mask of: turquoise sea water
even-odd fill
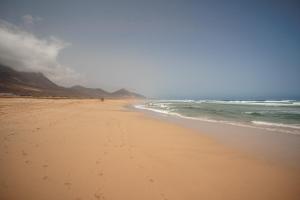
[[[252,128],[259,128],[274,131],[300,135],[300,101],[290,100],[285,100],[277,101],[273,100],[257,101],[229,101],[207,100],[151,100],[139,105],[135,105],[136,108],[149,110],[167,115],[172,115],[193,120],[198,120],[223,123],[239,126],[248,126]]]

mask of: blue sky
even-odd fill
[[[20,31],[14,35],[16,44],[22,42],[16,34],[31,35],[36,43],[46,45],[39,49],[40,45],[30,45],[18,47],[29,53],[31,48],[37,56],[24,56],[24,52],[13,53],[13,47],[8,50],[6,45],[0,43],[3,47],[2,52],[10,51],[3,60],[8,63],[19,63],[20,58],[38,59],[32,62],[21,63],[18,69],[27,68],[43,71],[55,80],[62,84],[67,85],[78,83],[93,87],[101,87],[108,90],[112,90],[123,87],[136,91],[151,97],[164,98],[184,98],[253,99],[277,99],[300,98],[300,4],[296,1],[196,1],[125,1],[11,1],[5,1],[1,0],[0,17],[4,22],[16,27]],[[7,29],[2,39],[5,42],[10,36]],[[15,56],[18,62],[6,59]],[[46,55],[43,60],[38,60],[39,55]],[[61,76],[67,74],[70,70],[73,76]],[[35,63],[39,63],[38,67],[32,67]]]

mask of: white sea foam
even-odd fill
[[[170,100],[164,99],[166,100],[155,100],[155,102],[160,102],[167,103],[165,102],[174,103],[188,103],[195,102],[195,100],[186,99],[180,100]]]
[[[154,112],[166,115],[169,115],[178,117],[191,120],[196,120],[205,122],[216,123],[220,123],[237,126],[241,127],[252,128],[256,128],[270,131],[275,132],[279,132],[293,134],[300,135],[300,124],[298,125],[293,125],[278,123],[272,123],[260,121],[254,121],[250,122],[253,124],[238,122],[228,121],[222,120],[218,120],[202,117],[191,117],[180,114],[170,109],[166,110],[164,110],[153,108],[148,107],[144,105],[135,105],[134,107],[138,109],[148,110]],[[249,114],[255,112],[248,112]],[[285,129],[289,127],[289,130]],[[157,106],[160,107],[161,109],[161,106]]]
[[[135,108],[144,110],[148,110],[159,113],[165,114],[169,114],[169,112],[168,111],[156,109],[147,107],[144,105],[134,105]]]
[[[262,121],[252,121],[253,124],[265,126],[281,127],[286,128],[296,129],[300,129],[300,124],[288,124],[278,123],[274,123]]]
[[[231,101],[213,100],[199,100],[195,102],[198,103],[207,103],[224,104],[241,105],[255,105],[272,106],[300,106],[300,102],[299,101],[291,100],[283,100],[277,101],[273,100],[259,101]]]
[[[296,110],[274,110],[276,111],[272,110],[266,110],[264,111],[247,111],[243,113],[248,114],[259,114],[263,115],[268,114],[300,114],[300,111]]]
[[[155,100],[155,102],[160,103],[168,104],[173,103],[204,103],[219,104],[223,104],[242,105],[254,105],[273,106],[300,106],[300,101],[292,100],[266,100],[262,101],[248,100],[206,100],[208,99],[200,100],[192,100],[188,99],[180,100],[170,100],[164,99],[166,100]]]

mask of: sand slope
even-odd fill
[[[140,200],[144,199],[157,200],[242,199],[299,199],[300,193],[300,177],[299,169],[284,167],[261,161],[225,147],[202,135],[176,125],[163,122],[123,108],[125,101],[107,101],[103,103],[97,100],[60,100],[16,99],[0,99],[0,200],[12,199],[65,200],[70,199],[74,200],[85,199]]]

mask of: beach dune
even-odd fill
[[[26,199],[37,200],[69,200],[99,199],[108,200],[174,200],[225,199],[236,200],[300,199],[300,173],[299,168],[276,164],[259,159],[221,144],[205,135],[178,125],[162,121],[124,107],[130,101],[120,100],[108,100],[104,102],[97,100],[92,100],[8,98],[1,98],[0,106],[0,200]]]

